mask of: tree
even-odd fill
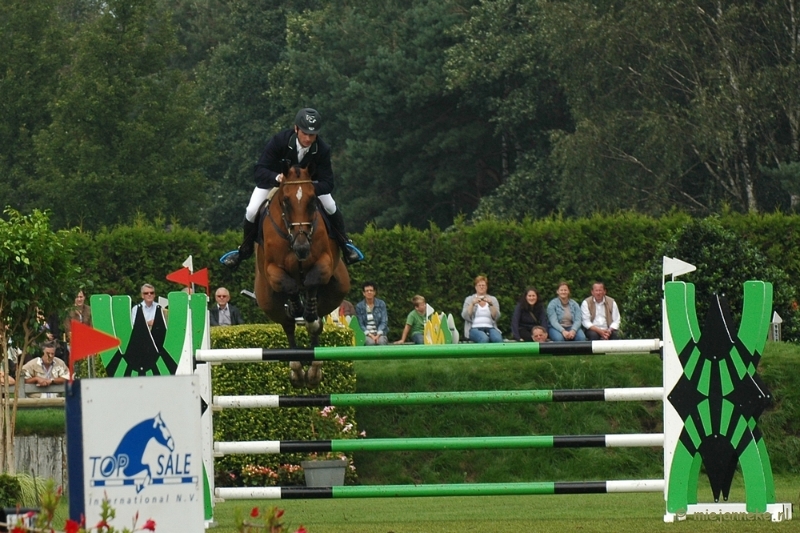
[[[273,89],[270,73],[283,58],[286,46],[286,16],[306,8],[305,0],[288,1],[262,0],[242,0],[231,4],[223,20],[229,34],[213,51],[208,61],[200,68],[198,76],[206,106],[218,121],[218,133],[215,146],[215,158],[210,167],[211,193],[214,200],[206,215],[209,227],[214,231],[241,227],[245,207],[254,186],[254,166],[271,134],[291,126],[296,109],[286,109],[281,99],[272,97],[279,89]]]
[[[289,110],[306,104],[318,107],[326,121],[322,134],[334,149],[334,169],[340,181],[334,194],[350,226],[360,231],[370,221],[383,228],[402,223],[425,228],[431,222],[443,227],[450,226],[457,215],[471,212],[482,198],[502,181],[500,140],[493,135],[493,129],[459,90],[447,90],[444,68],[445,50],[455,42],[448,32],[465,18],[464,5],[453,1],[411,1],[351,3],[335,0],[314,11],[306,11],[287,20],[288,44],[286,57],[270,75],[270,96]]]
[[[0,197],[6,202],[21,206],[29,206],[38,196],[35,189],[29,186],[36,161],[33,138],[37,133],[50,124],[51,119],[48,105],[54,95],[55,87],[52,81],[58,71],[66,61],[66,32],[69,26],[58,17],[58,0],[33,0],[22,2],[11,0],[0,0],[0,103]]]
[[[73,288],[77,288],[77,269],[71,265],[73,251],[68,243],[68,231],[52,232],[48,214],[35,210],[28,216],[10,208],[4,210],[5,217],[0,219],[0,295],[0,348],[5,355],[11,341],[22,353],[17,362],[15,395],[13,404],[4,401],[0,424],[0,471],[14,473],[14,452],[13,443],[18,394],[21,380],[23,358],[40,338],[40,325],[37,320],[37,311],[42,310],[66,308],[68,301],[66,294],[74,294]],[[2,366],[5,376],[9,375],[8,358],[4,356]],[[1,385],[4,398],[10,398],[8,382]]]
[[[180,51],[167,13],[156,9],[155,0],[113,0],[98,6],[100,14],[85,24],[75,38],[72,62],[62,72],[56,97],[50,104],[54,122],[35,137],[38,160],[36,186],[52,210],[54,224],[61,227],[78,223],[90,229],[131,220],[136,213],[173,217],[185,223],[197,223],[207,202],[205,166],[210,157],[214,123],[204,112],[195,88],[180,71],[169,67],[170,57]]]
[[[500,170],[502,177],[501,183],[494,192],[482,199],[473,217],[496,217],[520,220],[527,216],[546,216],[557,206],[556,189],[550,185],[556,176],[547,159],[552,149],[550,139],[552,131],[572,129],[571,119],[563,92],[551,67],[541,28],[541,7],[534,2],[513,0],[484,0],[470,9],[469,18],[451,31],[458,42],[445,51],[448,88],[459,89],[463,99],[475,102],[473,107],[495,126],[495,135],[501,138],[502,160]]]
[[[787,127],[796,117],[797,58],[792,51],[797,45],[796,2],[674,0],[667,2],[550,2],[545,12],[546,40],[561,84],[567,94],[576,124],[575,132],[565,132],[556,139],[553,162],[561,168],[564,205],[579,213],[624,207],[659,213],[677,205],[697,213],[708,213],[727,203],[743,212],[775,207],[774,180],[765,179],[758,166],[786,161]]]

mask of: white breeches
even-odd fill
[[[260,207],[267,198],[271,190],[255,187],[245,213],[246,219],[251,222],[255,222],[258,211]],[[334,214],[336,212],[337,208],[335,201],[330,194],[326,194],[318,197],[318,198],[326,212],[330,215]]]

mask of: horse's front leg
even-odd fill
[[[318,315],[318,309],[317,286],[312,287],[307,287],[305,297],[304,303],[303,318],[305,319],[307,328],[310,334],[316,333],[318,334],[321,328],[321,322]]]
[[[279,293],[287,296],[287,315],[292,319],[303,316],[303,305],[300,298],[300,287],[294,278],[288,275],[285,270],[271,263],[267,269],[268,280],[273,293]]]
[[[329,282],[332,274],[330,261],[321,260],[317,262],[311,270],[304,276],[305,304],[304,317],[310,334],[318,335],[322,328],[322,323],[319,319],[318,312],[318,290]],[[312,346],[316,344],[312,343]]]

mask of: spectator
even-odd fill
[[[475,343],[484,343],[488,342],[497,343],[503,342],[502,334],[497,325],[497,320],[500,316],[499,303],[495,297],[487,294],[488,282],[486,276],[477,276],[474,281],[476,292],[465,299],[462,309],[462,317],[465,321],[464,332],[465,336]]]
[[[0,387],[5,381],[5,372],[1,370],[0,371]],[[8,377],[8,384],[13,386],[16,382],[14,378],[10,374]]]
[[[154,287],[150,284],[144,284],[141,288],[141,294],[143,301],[132,308],[131,313],[131,321],[135,324],[136,315],[140,308],[146,321],[148,328],[152,328],[157,312],[161,312],[161,307],[157,304],[155,302],[156,295]]]
[[[539,325],[532,327],[531,336],[533,341],[541,343],[542,342],[549,342],[550,340],[548,336],[547,330],[544,326]]]
[[[532,328],[537,325],[546,328],[548,326],[546,309],[539,297],[538,291],[535,287],[529,286],[519,300],[514,310],[511,322],[512,334],[513,338],[518,341],[532,341]]]
[[[619,340],[620,313],[615,300],[607,296],[604,283],[597,282],[592,285],[591,295],[584,300],[581,305],[582,317],[582,325],[589,340]]]
[[[557,297],[551,300],[547,307],[547,317],[549,325],[548,330],[549,337],[554,341],[585,341],[586,339],[581,327],[581,310],[579,304],[570,298],[571,292],[568,283],[562,281],[559,285],[557,291]]]
[[[425,298],[420,295],[415,295],[412,299],[414,309],[408,314],[405,326],[400,339],[394,344],[404,344],[410,333],[410,338],[414,344],[424,344],[424,331],[427,318],[426,312],[427,306]]]
[[[43,352],[41,356],[31,360],[24,365],[22,369],[22,376],[25,384],[35,384],[39,387],[46,387],[55,384],[64,384],[69,376],[69,371],[65,363],[59,359],[55,358],[56,346],[54,342],[50,341],[43,345]],[[43,394],[31,394],[30,397],[55,397],[57,394],[49,393]]]
[[[245,323],[238,308],[230,303],[230,292],[224,287],[219,287],[215,293],[216,304],[209,311],[210,326],[224,326],[239,325]]]
[[[74,305],[69,311],[66,319],[64,323],[64,329],[68,342],[71,338],[71,321],[74,320],[90,327],[92,327],[92,318],[90,306],[86,304],[86,296],[83,290],[79,290],[74,300]]]
[[[374,282],[368,281],[362,285],[364,298],[356,306],[356,313],[359,323],[365,334],[365,345],[384,345],[388,344],[387,332],[388,326],[388,316],[387,307],[384,301],[376,297],[377,292],[377,288]]]

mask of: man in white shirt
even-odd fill
[[[607,296],[604,283],[598,282],[592,285],[591,296],[585,299],[581,304],[582,324],[588,340],[619,340],[620,313],[615,300]]]
[[[131,322],[135,323],[136,316],[137,312],[141,309],[148,327],[152,328],[156,316],[156,312],[161,308],[155,302],[156,295],[154,287],[150,284],[143,284],[141,290],[142,302],[134,306],[131,311]]]
[[[67,366],[62,360],[55,357],[56,345],[55,341],[50,341],[44,344],[42,356],[31,360],[23,366],[22,372],[22,376],[26,384],[35,384],[39,387],[47,387],[51,385],[63,385],[69,377],[69,371]],[[47,393],[41,394],[38,393],[29,395],[32,397],[56,397],[57,393]]]

